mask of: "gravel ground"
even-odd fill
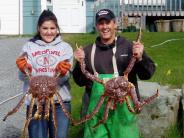
[[[23,45],[28,39],[29,38],[18,38],[20,37],[12,38],[0,37],[0,103],[5,100],[17,94],[22,92],[22,82],[18,79],[18,75],[17,74],[18,70],[16,67],[15,61],[18,56]],[[2,120],[5,114],[13,108],[19,101],[22,96],[20,96],[17,98],[0,105],[0,138],[19,138],[21,137],[21,133],[25,119],[25,105],[20,108],[17,113],[13,114],[14,115],[9,116],[5,122],[3,121]]]

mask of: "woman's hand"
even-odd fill
[[[22,56],[21,56],[17,58],[16,61],[17,66],[21,72],[25,74],[25,68],[27,68],[30,72],[31,74],[32,70],[32,66],[28,63],[27,62],[27,58]]]
[[[70,70],[71,66],[71,64],[67,61],[62,61],[58,63],[56,67],[56,72],[59,72],[61,76],[67,75],[65,74]]]

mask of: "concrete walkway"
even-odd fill
[[[22,92],[22,83],[18,78],[17,72],[18,70],[16,66],[15,61],[20,52],[21,49],[23,45],[28,39],[29,38],[1,38],[0,36],[0,103],[5,100],[21,92]],[[2,120],[5,114],[13,108],[19,101],[21,97],[20,95],[19,97],[15,99],[0,105],[0,138],[19,138],[21,137],[21,133],[23,126],[25,118],[25,106],[24,106],[15,114],[9,117],[5,122],[3,121]]]

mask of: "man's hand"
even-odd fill
[[[25,74],[25,68],[26,68],[31,72],[32,72],[32,68],[30,64],[26,62],[28,61],[27,60],[26,57],[21,56],[17,58],[16,62],[17,66],[21,72]]]
[[[76,60],[80,62],[80,60],[85,58],[85,54],[83,49],[81,48],[77,48],[74,52],[74,56]]]
[[[59,72],[61,76],[63,76],[70,70],[71,66],[72,65],[68,62],[66,61],[62,61],[58,63],[56,67],[56,72]]]
[[[143,60],[142,59],[142,57],[144,49],[143,43],[142,45],[140,42],[137,42],[133,41],[133,49],[132,49],[134,57],[139,61]]]

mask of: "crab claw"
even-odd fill
[[[141,110],[143,105],[141,102],[139,102],[135,105],[136,111],[136,113],[140,113]]]

